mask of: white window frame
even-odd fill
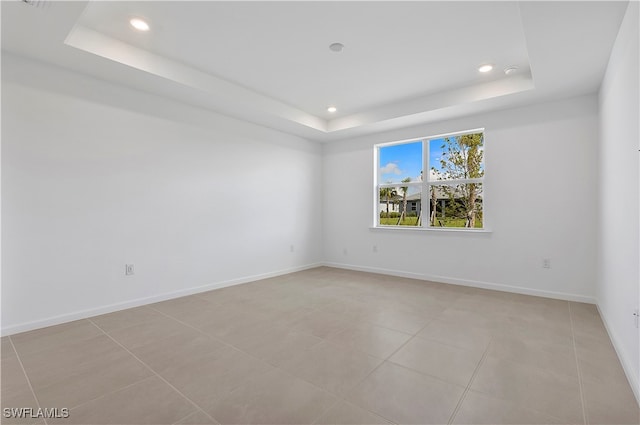
[[[414,138],[391,142],[376,144],[374,148],[374,207],[373,228],[378,229],[443,231],[466,232],[488,232],[487,224],[485,187],[486,165],[486,141],[484,128],[474,129]],[[442,180],[430,180],[430,170],[429,166],[430,160],[430,141],[436,139],[457,136],[461,136],[476,133],[483,133],[483,166],[485,173],[482,178]],[[482,183],[482,200],[483,228],[443,227],[430,226],[429,218],[431,214],[430,190],[433,185],[440,186],[444,185],[453,186],[470,183]],[[422,141],[422,181],[401,183],[379,183],[380,174],[379,152],[381,148],[396,145],[413,143]],[[382,211],[382,206],[380,198],[380,189],[388,187],[411,187],[421,187],[421,211],[423,219],[420,226],[380,225],[380,215]],[[428,202],[424,202],[425,198]]]

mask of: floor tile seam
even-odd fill
[[[321,387],[314,383],[283,368],[278,365],[274,365],[267,362],[241,350],[236,347],[229,344],[230,347],[236,349],[244,354],[248,355],[270,366],[273,369],[256,375],[265,375],[271,372],[277,372],[282,373],[290,377],[301,381],[317,390],[329,395],[335,399],[335,402],[329,407],[321,412],[322,413],[313,420],[310,424],[314,424],[318,420],[330,409],[336,405],[341,401],[347,401],[344,396],[333,392],[327,389]],[[234,388],[226,394],[217,398],[212,404],[206,407],[211,407],[215,403],[223,400],[232,394],[241,389],[251,382],[253,378],[248,378],[241,383],[241,384]],[[217,420],[212,415],[206,414],[218,423],[223,423]],[[205,408],[199,408],[199,409],[206,413]]]
[[[343,401],[344,400],[340,398],[336,398],[335,402],[330,406],[324,410],[318,415],[310,422],[311,425],[315,425],[317,422],[319,420],[329,411],[339,404],[339,403]]]
[[[181,321],[181,320],[171,316],[167,313],[157,310],[160,313],[166,316],[187,327],[194,330],[200,334],[234,350],[238,351],[250,357],[255,360],[267,365],[271,367],[278,367],[272,364],[267,361],[236,346],[212,334],[210,334],[188,323]],[[313,345],[314,346],[320,343],[326,339],[316,337],[323,340]],[[316,335],[308,334],[314,336]]]
[[[201,334],[212,339],[232,349],[240,352],[259,362],[268,366],[274,370],[277,370],[284,373],[289,376],[301,380],[317,389],[337,398],[341,397],[307,380],[288,371],[277,365],[272,364],[265,360],[245,351],[238,347],[214,336],[206,333],[186,323],[174,318],[178,322],[197,331]],[[235,388],[226,395],[221,397],[221,399],[232,393],[245,385],[252,379],[250,378],[243,382],[239,386]],[[324,339],[313,346],[320,344]],[[202,411],[204,409],[198,406]],[[159,313],[166,314],[161,312]],[[212,417],[212,419],[216,419]]]
[[[323,388],[320,389],[334,396],[340,400],[348,402],[355,404],[349,399],[354,390],[360,385],[372,374],[385,363],[386,360],[382,360],[379,364],[375,366],[372,370],[350,388],[342,394],[338,394]],[[298,376],[290,372],[285,371],[291,375],[308,382],[305,378]],[[381,416],[374,412],[370,412],[379,416]],[[277,368],[284,371],[284,369],[279,367]],[[312,385],[317,387],[317,385],[313,384]],[[361,407],[363,406],[355,405]]]
[[[610,352],[613,353],[615,352],[615,348],[614,348],[610,339],[608,335],[603,333],[601,337],[592,335],[594,334],[584,333],[579,331],[574,333],[574,339],[584,339],[585,337],[591,341],[595,345],[599,347],[606,347],[610,348]]]
[[[327,338],[316,337],[321,339],[321,341],[309,347],[309,349],[313,348],[320,344],[324,342],[331,346],[335,346],[341,349],[344,349],[371,357],[377,360],[381,360],[382,361],[387,360],[387,357],[382,357],[375,355],[369,353],[359,348],[348,343],[344,343],[331,340]]]
[[[342,396],[319,386],[315,383],[311,382],[304,378],[284,369],[279,366],[270,364],[263,361],[273,369],[258,375],[265,375],[271,372],[279,372],[284,374],[292,378],[300,380],[312,386],[316,389],[328,394],[336,399],[340,399]],[[220,398],[221,399],[233,393],[243,387],[253,379],[249,378],[240,385],[232,390],[226,395]]]
[[[485,349],[481,358],[473,372],[470,378],[468,383],[449,418],[447,424],[452,424],[462,405],[467,395],[471,389],[471,387],[481,367],[484,363],[487,356],[492,343],[491,340]]]
[[[191,412],[186,415],[180,418],[176,421],[172,423],[172,425],[176,425],[180,423],[182,421],[197,412]]]
[[[582,376],[580,365],[578,357],[576,344],[575,341],[575,336],[573,319],[573,315],[571,307],[571,303],[568,303],[570,316],[571,331],[575,360],[577,371],[579,390],[581,404],[584,424],[589,424],[588,412],[586,406],[586,400],[584,396],[584,392]]]
[[[467,351],[472,351],[474,350],[467,347],[463,347],[458,345],[453,345],[453,344],[449,342],[445,342],[437,339],[427,337],[416,335],[416,338],[426,342],[433,342],[453,348],[459,349]],[[488,343],[487,346],[489,345]]]
[[[556,371],[549,371],[549,369],[541,366],[523,362],[516,361],[511,359],[496,355],[493,353],[489,353],[488,357],[502,361],[511,363],[528,369],[532,369],[545,372],[548,372],[553,375],[563,378],[574,380],[578,380],[578,374],[574,375],[570,375],[564,372]]]
[[[371,322],[364,320],[368,323],[393,331],[405,334],[411,336],[410,340],[407,343],[412,339],[414,338],[433,322],[439,319],[436,318],[438,317],[429,317],[424,319],[428,319],[427,323],[424,324],[419,330],[414,333],[407,332],[392,328],[389,327],[378,323]],[[395,352],[391,354],[395,354]]]
[[[431,338],[422,337],[417,334],[413,337],[420,339],[418,340],[429,342],[433,342],[447,347],[465,351],[474,353],[473,352],[477,353],[481,351],[480,350],[476,350],[451,344],[451,343],[438,340]],[[482,350],[483,355],[484,357],[484,353],[489,349],[490,343],[488,343],[486,347]]]
[[[463,326],[477,330],[485,331],[491,334],[492,337],[495,332],[495,328],[483,325],[481,325],[471,322],[471,324],[469,320],[452,320],[439,316],[432,319],[430,323],[435,321],[443,323],[449,325],[454,325]],[[502,330],[499,331],[502,332]]]
[[[394,366],[410,371],[437,381],[443,383],[461,388],[465,388],[464,386],[450,381],[434,375],[430,374],[426,372],[414,369],[401,364],[396,363],[387,359],[383,361],[377,366],[348,392],[351,392],[379,368],[388,362]]]
[[[157,310],[160,313],[174,320],[178,323],[198,332],[198,333],[219,343],[236,351],[238,351],[252,358],[253,359],[272,367],[274,366],[264,360],[252,354],[247,352],[240,348],[222,339],[215,335],[206,332],[188,323],[181,321],[181,320],[171,316],[167,313]]]
[[[70,414],[75,410],[95,401],[102,399],[108,396],[129,388],[144,382],[155,378],[155,375],[150,375],[143,378],[123,386],[116,388],[98,396],[78,404],[70,408]]]
[[[491,342],[488,347],[489,351],[488,356],[496,358],[505,361],[523,366],[523,367],[548,371],[548,368],[540,366],[539,365],[530,363],[517,361],[509,358],[504,357],[491,350],[494,340],[499,337],[493,335]],[[539,354],[541,353],[550,355],[553,357],[564,357],[570,360],[576,360],[573,344],[567,347],[570,351],[570,353],[564,353],[560,356],[544,349],[538,349],[539,345],[544,345],[547,343],[543,341],[542,343],[535,343],[533,350],[528,346],[528,349]],[[565,372],[555,371],[552,374],[562,376],[568,378],[577,378],[577,371],[575,375],[571,375]],[[523,342],[525,345],[530,346],[529,345],[526,340],[518,339],[507,335],[507,338],[517,341]]]
[[[37,331],[41,331],[45,329],[57,326],[65,325],[73,322],[74,321],[70,322],[64,323],[57,325],[47,326],[43,328],[36,329],[32,331],[27,331],[18,333],[16,334],[6,336],[8,337],[14,337],[22,335],[30,332]],[[78,341],[85,341],[95,337],[101,335],[101,332],[96,334],[87,336],[82,336],[78,338],[74,338]],[[33,355],[41,353],[49,349],[50,348],[40,348],[26,354],[27,357]],[[19,354],[17,348],[15,347],[15,343],[12,339],[12,343],[14,344],[14,350],[16,354]],[[86,318],[77,320],[75,321],[84,321],[88,322],[90,318]],[[39,339],[43,337],[43,336],[37,337],[35,338]],[[60,339],[60,337],[56,337],[56,339]]]
[[[33,361],[34,356],[39,356],[48,351],[50,352],[46,354],[51,354],[51,352],[56,355],[58,350],[65,350],[69,348],[72,344],[67,344],[63,346],[47,349],[40,350],[33,353],[29,353],[23,356],[28,364]],[[78,342],[73,342],[79,346],[94,343],[98,339],[105,339],[105,342],[108,342],[109,348],[111,347],[116,348],[116,346],[112,346],[112,342],[109,338],[105,336],[103,331],[89,338],[83,339]],[[87,359],[77,361],[72,364],[75,366],[81,366],[96,360],[95,357],[92,357]],[[72,347],[76,352],[78,347]]]
[[[91,320],[89,320],[91,323],[107,335],[111,339],[134,358],[149,370],[153,375],[145,379],[149,379],[155,376],[165,383],[167,385],[174,391],[194,406],[198,410],[202,410],[200,406],[184,394],[179,390],[172,384],[159,374],[150,366],[145,362],[143,361],[126,347],[108,334],[97,325]],[[203,411],[204,414],[215,422],[219,422],[207,413]]]
[[[359,382],[352,390],[365,380],[372,374],[382,365],[387,361],[391,362],[390,359],[397,353],[407,345],[414,339],[416,338],[418,333],[419,333],[428,326],[427,322],[419,331],[412,335],[410,334],[405,334],[410,336],[410,338],[402,344],[395,350],[385,358],[383,360],[380,364]],[[392,363],[395,364],[397,363]],[[398,365],[401,366],[403,365]],[[406,368],[409,369],[411,368]]]
[[[155,307],[149,307],[170,319],[174,320],[174,321],[195,331],[202,335],[212,339],[224,345],[237,350],[244,352],[238,348],[214,335],[208,333],[195,326],[190,324],[170,315],[170,314],[154,308]],[[255,357],[256,356],[250,356]]]
[[[422,331],[429,324],[425,324],[419,331],[412,335],[411,334],[407,334],[412,336],[406,341],[402,344],[388,356],[386,357],[382,363],[384,363],[384,361],[390,361],[391,356],[392,357],[411,342],[412,340],[416,338],[418,333]]]
[[[101,316],[94,316],[84,319],[89,321],[95,326],[104,334],[109,335],[114,332],[118,332],[130,329],[137,326],[142,325],[155,323],[157,319],[152,319],[137,321],[131,323],[124,326],[115,328],[110,330],[107,330],[93,320],[94,319]],[[137,308],[146,308],[158,313],[163,313],[159,310],[158,310],[150,305],[143,305],[145,306],[134,307]],[[118,313],[127,310],[121,310],[114,313]],[[173,319],[172,317],[169,318]]]
[[[547,368],[539,366],[535,364],[528,363],[510,359],[494,354],[491,350],[494,340],[500,337],[499,335],[493,335],[490,343],[487,348],[489,350],[488,357],[492,357],[496,359],[528,369],[532,369],[549,373],[551,373]],[[577,375],[570,375],[555,371],[552,373],[555,377],[559,375],[566,378],[570,378],[574,379],[577,378]],[[573,352],[569,355],[573,361],[574,359],[574,354],[573,345],[569,349]],[[554,354],[543,350],[545,352],[549,354]],[[539,343],[534,345],[540,345]]]
[[[389,360],[384,360],[378,365],[368,374],[348,391],[343,395],[340,396],[343,401],[352,404],[357,407],[368,412],[380,417],[385,420],[392,424],[398,424],[398,423],[378,412],[372,410],[367,407],[355,402],[351,397],[356,389],[370,376],[378,369]],[[431,377],[431,376],[395,363],[391,363],[395,366],[398,366],[411,371],[415,372]],[[451,384],[450,382],[443,381],[437,377],[437,380]]]
[[[342,397],[336,405],[340,402],[344,402],[352,405],[358,408],[381,418],[388,422],[391,425],[398,425],[399,423],[392,420],[380,413],[372,410],[367,407],[362,406],[349,399],[346,397]],[[322,418],[320,415],[313,424],[315,424],[318,420]]]
[[[41,404],[35,392],[30,379],[23,364],[19,354],[12,339],[9,335],[8,339],[16,356],[24,377],[26,380],[29,388],[39,410],[42,408]],[[43,421],[45,425],[47,425],[47,418],[43,416]]]
[[[271,365],[280,372],[284,373],[290,377],[301,380],[317,389],[322,391],[332,396],[337,399],[347,401],[347,396],[376,369],[382,364],[385,363],[383,359],[379,364],[374,367],[370,373],[366,375],[363,379],[359,381],[346,391],[342,394],[338,393],[322,387],[312,382],[306,378],[295,373],[285,369],[280,365]],[[377,358],[376,358],[378,360],[382,360]]]
[[[529,405],[523,404],[511,399],[499,396],[486,392],[475,389],[469,388],[465,393],[465,399],[468,393],[473,393],[489,398],[495,399],[515,406],[519,408],[531,411],[554,421],[553,424],[572,425],[584,425],[571,422],[564,422],[559,418],[553,414],[551,414],[536,407],[532,407]],[[541,425],[549,425],[547,421],[545,424],[538,424]],[[616,424],[605,424],[608,425],[618,425]],[[599,425],[606,425],[604,424],[596,424]],[[452,420],[456,418],[453,416]],[[539,425],[537,424],[531,424],[534,425]]]
[[[366,324],[380,327],[385,329],[388,330],[401,333],[407,335],[411,336],[415,336],[430,323],[434,320],[436,320],[437,319],[433,318],[431,320],[418,331],[414,334],[413,334],[409,332],[386,326],[382,324],[364,319],[363,320]]]
[[[330,333],[324,337],[319,336],[311,333],[307,331],[302,331],[308,334],[312,335],[323,340],[327,340],[331,336],[336,335],[345,331],[348,330],[353,322],[349,320],[346,325],[340,326],[338,330]],[[297,322],[292,322],[292,325],[284,325],[286,326],[290,326],[292,330],[296,330]],[[330,314],[332,313],[320,310],[315,311],[325,314]],[[309,313],[300,318],[303,319],[315,313]],[[359,323],[366,322],[359,319],[357,319]],[[343,322],[343,319],[337,319],[341,322]]]
[[[544,410],[538,407],[532,407],[532,406],[507,397],[496,395],[495,394],[477,389],[469,388],[469,392],[477,393],[477,394],[502,401],[516,406],[525,409],[533,411],[556,421],[555,423],[562,423],[562,425],[586,425],[581,422],[576,423],[574,422],[562,422],[562,420],[554,414],[550,414]],[[621,424],[591,424],[594,425],[623,425]]]
[[[471,388],[473,381],[469,382],[469,388],[465,395],[470,391],[489,397],[493,398],[530,410],[534,411],[542,415],[555,420],[558,424],[562,420],[552,414],[550,414],[535,407],[535,408],[512,399],[505,397],[495,395],[495,394]],[[528,368],[538,369],[536,370],[546,371],[546,369],[516,362],[511,360],[504,359],[497,357],[492,358]],[[488,346],[486,355],[483,361],[483,363],[492,356],[489,352],[490,351]],[[571,378],[577,378],[574,376],[562,375]],[[556,372],[552,375],[558,375]],[[473,378],[475,380],[475,374]]]
[[[200,412],[202,413],[213,420],[218,424],[221,424],[205,412],[202,408],[198,408],[198,410],[194,412],[191,412],[186,415],[185,416],[180,418],[176,421],[171,424],[174,425],[180,424],[180,422],[193,415],[196,413]]]

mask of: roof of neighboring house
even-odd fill
[[[381,196],[380,198],[380,202],[385,202],[388,200],[389,202],[393,202],[397,201],[402,200],[402,197],[400,196],[390,196],[392,197]]]

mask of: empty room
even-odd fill
[[[89,1],[11,0],[1,1],[1,424],[640,424],[640,90],[639,1]]]

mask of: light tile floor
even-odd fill
[[[591,305],[322,267],[311,270],[186,297],[2,338],[2,408],[69,408],[70,417],[55,419],[4,419],[1,423],[74,424],[450,424],[639,424],[639,409],[595,306]]]

